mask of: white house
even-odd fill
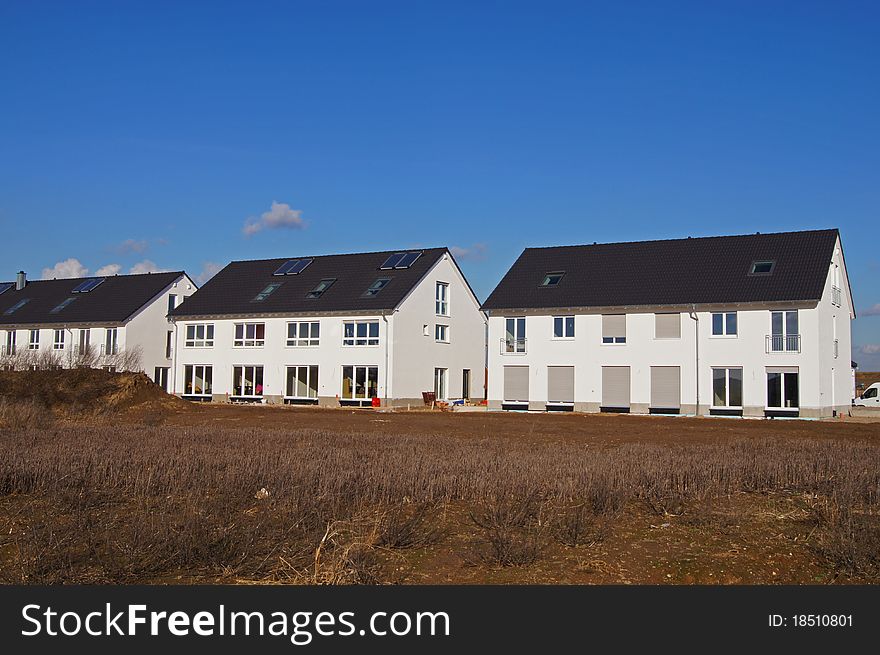
[[[446,247],[404,252],[383,252],[232,262],[172,313],[175,330],[174,392],[188,399],[328,405],[423,404],[423,392],[435,392],[437,400],[483,399],[485,372],[485,317],[472,290]]]
[[[28,281],[24,272],[19,272],[15,282],[0,283],[0,333],[2,337],[2,354],[0,365],[8,369],[28,369],[87,366],[116,370],[138,370],[150,375],[157,384],[167,389],[173,353],[172,327],[167,318],[167,313],[194,292],[197,287],[183,271],[174,272],[70,279]]]
[[[838,229],[830,230],[526,249],[483,305],[489,321],[488,396],[489,408],[758,416],[825,417],[848,411],[852,399],[851,322],[855,315]]]

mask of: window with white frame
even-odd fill
[[[245,397],[258,398],[263,396],[263,373],[264,367],[256,365],[233,366],[233,380],[232,395],[236,397]]]
[[[716,312],[711,314],[712,320],[712,336],[736,336],[738,333],[738,319],[737,312]]]
[[[771,334],[769,339],[771,352],[796,352],[800,351],[800,337],[798,325],[799,324],[798,310],[790,310],[786,311],[771,311]]]
[[[449,325],[435,324],[435,341],[442,343],[449,343]]]
[[[712,406],[719,408],[742,408],[743,373],[742,368],[712,368],[712,383],[713,387]]]
[[[40,329],[30,330],[28,349],[31,350],[38,350],[40,345]]]
[[[378,397],[378,366],[342,366],[342,393],[341,398],[344,400],[351,400],[368,401],[375,397]]]
[[[4,349],[4,355],[14,355],[16,348],[16,336],[17,332],[15,330],[11,330],[6,332],[6,341]]]
[[[343,341],[343,346],[374,346],[379,344],[379,321],[352,321],[350,322],[344,322]]]
[[[526,353],[526,317],[511,317],[505,319],[505,336],[502,342],[502,353]]]
[[[449,284],[444,282],[437,282],[435,290],[435,313],[439,316],[449,316]]]
[[[61,329],[54,330],[53,350],[63,350],[65,347],[65,330]]]
[[[104,355],[113,355],[118,354],[118,328],[107,328],[105,332]]]
[[[602,314],[602,344],[622,344],[626,343],[626,314],[616,314],[612,315],[606,314]]]
[[[318,395],[318,365],[304,365],[302,366],[290,366],[286,367],[286,376],[285,397],[299,399],[317,399]]]
[[[184,395],[197,396],[210,396],[212,393],[212,366],[208,365],[186,365],[184,368]]]
[[[781,369],[767,369],[767,408],[780,410],[795,411],[799,409],[799,373],[796,367]]]
[[[444,368],[434,368],[434,387],[435,399],[438,401],[444,401],[448,399],[448,369]]]
[[[263,347],[265,343],[265,323],[236,323],[234,327],[234,347]]]
[[[299,347],[318,346],[320,337],[320,323],[317,321],[313,322],[291,322],[287,324],[287,338],[286,345],[289,347]]]
[[[91,329],[80,329],[79,332],[78,349],[81,354],[87,353],[90,349],[90,339]]]
[[[553,339],[570,339],[575,337],[575,320],[574,316],[557,316],[553,318]]]
[[[190,324],[186,325],[185,342],[185,347],[190,348],[209,348],[214,346],[214,324]]]

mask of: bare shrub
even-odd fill
[[[477,543],[476,555],[483,562],[503,566],[527,566],[536,562],[546,546],[546,524],[539,519],[539,503],[536,493],[525,496],[502,497],[496,498],[470,513],[471,520],[483,532]]]
[[[584,503],[580,503],[576,505],[561,508],[557,511],[552,531],[554,536],[559,542],[568,547],[593,546],[603,541],[608,535],[610,531],[610,520],[608,516],[597,514],[593,508]]]
[[[30,429],[41,430],[50,427],[54,422],[54,418],[50,409],[35,399],[17,400],[6,398],[0,398],[0,425],[4,425],[13,430],[21,430]]]
[[[396,504],[380,512],[378,526],[376,544],[381,547],[393,549],[404,549],[421,548],[436,544],[443,538],[444,534],[437,521],[435,504],[430,502],[406,503]]]

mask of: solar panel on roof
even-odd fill
[[[103,278],[96,278],[94,279],[89,279],[82,282],[78,285],[71,291],[74,293],[85,293],[89,292],[98,286],[106,280]]]
[[[399,263],[408,253],[396,253],[393,255],[389,256],[380,268],[382,270],[392,269],[396,267]]]
[[[289,260],[283,264],[275,271],[273,275],[285,275],[290,268],[291,268],[300,260]]]
[[[273,275],[295,275],[300,273],[313,262],[313,259],[296,259],[294,260],[289,260],[283,264],[275,271]]]
[[[408,268],[423,254],[420,252],[407,252],[404,256],[394,267],[398,269],[403,269]]]
[[[4,284],[0,284],[0,295],[14,286],[14,283],[2,283]]]

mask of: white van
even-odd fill
[[[876,407],[880,407],[880,382],[871,384],[860,396],[853,401],[854,406]]]

